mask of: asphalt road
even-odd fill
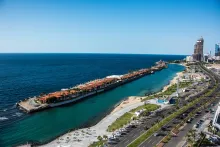
[[[187,123],[187,125],[182,129],[184,130],[182,130],[178,133],[177,137],[170,138],[172,139],[166,144],[165,145],[164,147],[169,147],[173,146],[173,147],[178,145],[183,139],[187,134],[190,129],[192,129],[195,124],[207,114],[205,111],[206,110],[203,110],[201,116],[197,117],[194,117],[193,121],[191,123]],[[213,103],[216,103],[217,104],[220,100],[219,98]],[[214,115],[213,113],[212,115]]]
[[[173,107],[169,107],[171,108],[166,108],[155,114],[148,119],[145,119],[144,123],[143,121],[143,124],[138,125],[137,128],[132,129],[128,134],[123,136],[124,137],[120,137],[120,142],[114,145],[109,145],[112,147],[124,147],[131,143],[131,142],[145,132],[146,130],[144,129],[145,127],[146,126],[150,128],[156,121],[159,121],[163,119],[162,117],[163,115],[165,116],[170,114],[174,109]]]

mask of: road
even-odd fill
[[[174,111],[174,107],[169,107],[171,108],[166,108],[160,111],[159,111],[155,114],[149,118],[148,119],[146,118],[141,125],[137,126],[138,127],[132,130],[126,135],[120,138],[120,142],[119,143],[114,145],[109,145],[112,147],[122,147],[126,146],[135,139],[145,132],[146,130],[144,129],[145,127],[146,126],[150,128],[154,123],[163,119],[162,116],[164,116],[168,115]]]

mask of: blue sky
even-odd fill
[[[214,52],[214,44],[220,42],[220,0],[71,0],[8,0],[0,0],[0,52],[17,52],[22,53],[26,52],[33,53],[44,52],[48,53],[52,52],[79,53],[123,53],[158,54],[192,54],[194,44],[199,37],[203,36],[205,41],[204,48],[205,53],[210,51]]]

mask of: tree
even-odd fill
[[[196,134],[196,130],[193,129],[189,130],[189,131],[187,135],[187,141],[192,144],[195,144]]]
[[[99,136],[96,138],[100,141],[102,141],[103,138],[100,136]]]
[[[103,137],[106,141],[108,138],[108,136],[107,135],[103,135]]]

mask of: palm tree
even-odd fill
[[[100,141],[102,141],[102,137],[100,136],[99,136],[96,138]]]
[[[192,139],[191,133],[188,132],[187,135],[187,141],[189,144],[193,144],[193,140]]]
[[[204,137],[204,135],[207,135],[202,132],[199,133],[200,138]]]
[[[103,137],[106,141],[108,138],[108,136],[107,135],[103,135]]]
[[[196,130],[192,129],[190,130],[189,131],[190,135],[191,133],[191,137],[194,145],[195,142],[196,136]]]

